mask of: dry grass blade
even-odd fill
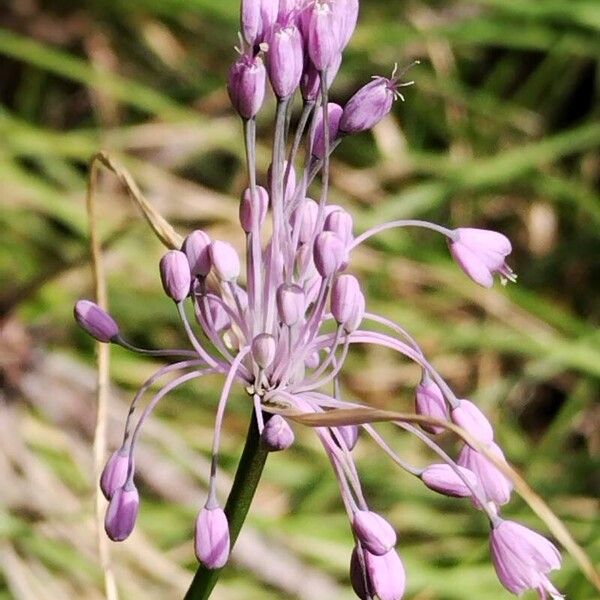
[[[451,422],[411,413],[404,413],[367,408],[343,409],[336,409],[321,413],[300,413],[277,403],[264,407],[271,412],[281,414],[301,424],[313,427],[329,427],[378,422],[398,422],[441,426],[453,432],[463,440],[485,456],[503,473],[512,481],[518,493],[544,523],[555,537],[575,560],[588,580],[600,591],[600,575],[589,557],[561,521],[541,497],[532,489],[518,472],[507,463],[499,459],[465,430]]]

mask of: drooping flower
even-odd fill
[[[547,575],[550,571],[559,569],[561,565],[561,556],[555,545],[539,534],[516,522],[500,519],[493,525],[490,538],[490,549],[493,563],[497,574],[500,581],[505,588],[514,594],[519,595],[528,590],[534,590],[538,592],[539,597],[543,600],[549,596],[556,600],[564,597],[550,581]]]

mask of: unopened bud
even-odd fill
[[[269,198],[267,190],[261,186],[256,186],[254,195],[251,188],[247,188],[243,193],[239,209],[239,217],[242,228],[246,233],[252,233],[253,219],[256,219],[259,231],[265,221],[269,203]]]
[[[124,541],[131,533],[135,525],[139,509],[139,495],[137,489],[134,484],[128,482],[122,487],[117,488],[114,492],[110,500],[105,516],[105,530],[109,538],[114,541]]]
[[[210,271],[211,267],[210,253],[209,249],[211,242],[210,237],[203,230],[195,230],[186,237],[183,244],[182,249],[188,260],[191,273],[194,276],[199,276],[203,277],[207,276]]]
[[[339,38],[336,29],[337,25],[332,6],[327,2],[316,1],[310,11],[310,16],[308,22],[308,38],[307,43],[308,53],[313,64],[318,71],[324,71],[331,65],[335,57],[339,52]]]
[[[318,118],[314,138],[312,150],[313,155],[320,159],[324,159],[325,155],[329,153],[329,149],[325,147],[324,122],[322,110],[319,108]],[[343,110],[340,105],[333,103],[329,103],[327,108],[329,127],[329,145],[338,137],[339,125]]]
[[[268,451],[281,451],[287,449],[293,444],[295,437],[291,428],[285,419],[279,415],[273,415],[267,422],[264,427],[261,436],[261,442]]]
[[[385,117],[391,110],[395,96],[395,82],[382,77],[377,77],[359,90],[350,99],[344,108],[339,127],[341,131],[347,134],[359,133],[370,129]]]
[[[212,242],[210,248],[210,254],[212,265],[217,276],[221,280],[226,282],[235,280],[239,276],[241,267],[239,258],[237,252],[229,243],[217,240]]]
[[[341,266],[345,256],[345,246],[342,240],[335,234],[329,231],[325,231],[317,235],[314,245],[314,259],[315,265],[320,275],[325,278],[334,274]]]
[[[304,360],[306,368],[311,369],[315,369],[319,366],[320,362],[320,357],[318,352],[313,352]]]
[[[187,257],[183,252],[176,250],[171,250],[164,255],[160,262],[160,271],[161,279],[164,290],[167,295],[176,302],[181,302],[189,295],[191,284],[191,277],[190,266]]]
[[[388,522],[378,514],[372,511],[364,510],[359,510],[354,514],[352,526],[353,530],[360,542],[362,547],[367,551],[378,556],[385,554],[395,546],[397,539],[396,532]]]
[[[355,425],[339,426],[337,429],[346,447],[351,450],[355,447],[358,440],[359,432],[359,427]]]
[[[415,391],[415,411],[417,414],[442,420],[448,420],[448,412],[446,402],[439,386],[425,373],[421,382],[417,387]],[[440,434],[445,430],[444,427],[435,425],[422,423],[421,428],[430,433],[435,434]]]
[[[359,0],[338,0],[336,7],[338,24],[337,29],[340,52],[346,47],[355,29],[358,17],[359,7]]]
[[[237,59],[230,69],[227,89],[233,106],[240,116],[244,119],[250,119],[255,117],[259,111],[263,103],[266,89],[266,71],[262,59],[258,56],[253,56],[248,54],[244,54]]]
[[[278,287],[276,299],[279,317],[282,323],[288,326],[294,325],[304,316],[305,308],[305,297],[302,288],[294,284],[283,284]]]
[[[195,553],[198,560],[208,569],[218,569],[224,566],[229,558],[230,548],[230,540],[228,523],[227,518],[224,512],[220,507],[210,508],[204,507],[199,513],[196,521],[195,534]]]
[[[102,472],[100,479],[100,487],[103,494],[107,500],[111,499],[117,489],[121,487],[125,484],[127,478],[129,461],[129,451],[125,448],[120,448],[111,455]]]
[[[257,365],[262,369],[268,368],[272,363],[276,354],[277,345],[275,339],[271,334],[263,333],[254,337],[251,345],[252,355]]]
[[[359,327],[363,320],[366,308],[366,301],[364,296],[361,291],[355,299],[355,303],[350,316],[343,325],[344,329],[347,333],[351,333],[355,331]]]
[[[88,300],[80,300],[75,304],[74,311],[74,316],[77,322],[87,333],[100,342],[109,342],[119,334],[119,328],[115,320],[95,303]]]
[[[346,246],[350,244],[353,238],[353,220],[349,212],[340,208],[329,213],[325,219],[324,230],[334,232],[344,242]]]
[[[350,319],[354,310],[357,299],[361,293],[360,288],[360,284],[354,275],[344,274],[337,277],[333,285],[331,295],[331,311],[333,316],[339,324],[344,324]]]
[[[478,485],[478,480],[475,474],[470,470],[466,468],[458,466],[455,468],[461,473],[462,477],[448,464],[432,464],[425,469],[421,475],[421,479],[427,487],[441,494],[454,497],[467,497],[472,495],[471,488],[476,488]]]
[[[276,27],[269,41],[268,61],[267,68],[272,87],[277,97],[281,99],[287,98],[292,95],[299,85],[303,67],[303,52],[301,35],[298,29],[294,24]]]
[[[299,239],[300,243],[304,244],[311,240],[314,233],[318,217],[319,206],[315,201],[309,198],[307,198],[296,211],[294,214],[294,227],[299,219],[298,227],[300,228],[299,233]]]
[[[393,549],[381,556],[374,555],[366,551],[364,552],[366,572],[366,576],[371,594],[375,596],[380,600],[401,600],[404,595],[406,580],[405,570],[402,562],[399,556]]]
[[[492,442],[494,437],[493,429],[488,419],[476,405],[470,401],[464,399],[459,401],[459,405],[451,411],[452,421],[457,425],[461,427],[471,434],[480,442],[487,444]]]

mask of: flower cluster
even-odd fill
[[[397,539],[393,526],[367,506],[352,453],[360,432],[370,437],[401,468],[438,494],[470,499],[474,507],[487,513],[491,527],[491,553],[500,582],[516,595],[529,588],[556,598],[560,596],[545,574],[561,565],[557,548],[534,532],[500,517],[498,509],[509,501],[513,484],[480,450],[482,445],[502,462],[504,458],[489,421],[471,400],[458,399],[402,326],[368,311],[359,279],[349,272],[353,251],[369,237],[389,228],[422,227],[443,235],[458,266],[479,285],[491,287],[495,272],[505,281],[515,278],[504,259],[512,251],[509,239],[497,232],[472,228],[450,229],[425,221],[407,220],[386,223],[355,236],[352,215],[340,206],[328,204],[329,156],[344,137],[369,130],[389,113],[402,85],[396,68],[390,78],[375,76],[343,106],[329,102],[329,90],[357,21],[359,0],[242,0],[239,56],[229,71],[228,92],[244,127],[249,183],[240,200],[239,219],[245,238],[245,261],[228,242],[211,239],[205,231],[192,231],[180,249],[167,252],[160,262],[160,275],[166,295],[173,300],[190,343],[189,349],[142,350],[125,341],[115,320],[91,301],[79,300],[74,315],[81,326],[98,341],[115,343],[134,351],[173,358],[144,383],[132,402],[121,447],[109,458],[100,483],[109,504],[104,525],[109,538],[121,542],[133,531],[140,500],[134,483],[136,443],[143,424],[160,400],[174,388],[208,374],[219,373],[226,377],[216,414],[208,497],[196,521],[195,546],[197,559],[213,570],[226,564],[230,550],[228,522],[215,494],[221,428],[232,385],[241,384],[253,404],[263,445],[271,451],[283,451],[295,441],[289,421],[269,408],[282,405],[305,414],[362,406],[343,400],[338,379],[352,344],[373,344],[392,349],[421,366],[422,379],[415,392],[415,413],[438,420],[420,428],[398,421],[397,426],[420,438],[440,459],[424,468],[411,465],[395,454],[370,423],[314,429],[332,465],[356,544],[350,562],[352,586],[361,599],[399,600],[405,592],[405,570],[395,547]],[[255,119],[265,101],[268,81],[277,101],[271,165],[263,185],[259,185],[255,159]],[[467,431],[478,447],[465,444],[455,462],[434,440],[448,420]],[[134,427],[132,418],[141,399],[155,382],[173,372],[178,376],[152,397]],[[299,90],[303,102],[295,133],[290,135],[287,124],[293,98]],[[319,199],[309,198],[311,183],[321,175]]]

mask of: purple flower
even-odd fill
[[[549,595],[552,599],[559,599],[563,597],[546,576],[550,571],[559,569],[561,565],[561,557],[559,552],[553,544],[541,535],[516,522],[505,520],[499,520],[493,526],[490,538],[490,549],[493,563],[497,574],[500,581],[505,588],[514,594],[519,595],[528,590],[534,590],[538,592],[539,598],[544,599]]]
[[[117,489],[122,487],[126,483],[129,465],[129,450],[123,447],[113,453],[107,462],[102,472],[100,480],[100,487],[106,499],[110,500]]]
[[[266,423],[261,434],[261,441],[265,448],[272,452],[285,450],[293,444],[295,437],[291,428],[284,418],[279,415],[273,415]]]
[[[351,560],[350,575],[353,588],[358,597],[362,600],[367,600],[375,595],[380,600],[401,600],[404,595],[406,583],[406,577],[403,564],[396,552],[392,550],[381,556],[374,555],[366,551],[361,551],[363,558],[364,572],[359,557],[359,552],[355,547]]]
[[[448,410],[446,401],[438,385],[425,373],[421,382],[417,387],[415,391],[415,411],[417,414],[442,420],[448,420]],[[445,431],[445,427],[427,424],[421,424],[422,428],[432,434],[439,434]]]
[[[459,400],[458,405],[452,409],[451,414],[453,422],[461,427],[474,436],[480,442],[485,444],[492,443],[494,436],[493,429],[489,421],[482,412],[475,404],[468,400]]]
[[[312,150],[313,155],[322,160],[328,150],[325,147],[323,110],[319,110]],[[343,112],[342,107],[334,103],[328,103],[329,138],[330,144],[337,138],[338,134],[340,120]]]
[[[422,482],[429,488],[441,494],[457,497],[467,497],[472,495],[472,488],[477,488],[478,484],[478,477],[471,471],[463,467],[457,466],[455,471],[449,464],[433,464],[427,467],[421,475]]]
[[[511,253],[512,247],[507,237],[495,231],[471,228],[459,228],[454,231],[454,236],[449,243],[452,256],[465,273],[475,282],[487,288],[493,286],[493,274],[498,273],[504,281],[516,281],[516,276],[510,267],[505,263],[505,257]]]
[[[202,230],[195,230],[186,237],[183,244],[182,249],[188,260],[190,271],[193,276],[199,276],[203,277],[207,276],[211,269],[210,248],[211,241],[209,236]]]
[[[139,495],[136,487],[131,482],[127,482],[124,486],[120,487],[114,491],[110,500],[105,516],[105,530],[109,538],[114,541],[124,541],[131,533],[135,525],[139,509]]]
[[[191,274],[190,267],[187,256],[182,252],[177,250],[173,250],[166,253],[162,258],[160,262],[160,274],[164,290],[167,295],[176,302],[182,302],[189,294],[191,283]]]
[[[334,13],[334,3],[326,0],[317,0],[310,11],[307,26],[307,44],[309,56],[313,64],[318,71],[325,71],[333,62],[339,51],[339,34],[337,28],[338,22]]]
[[[111,341],[119,335],[119,328],[115,320],[95,303],[88,300],[80,300],[75,304],[74,311],[74,316],[79,325],[91,336],[97,340],[106,343]]]
[[[397,540],[395,531],[389,523],[382,517],[373,511],[363,510],[359,510],[354,515],[352,526],[355,533],[363,548],[372,554],[379,556],[386,554],[395,546]]]
[[[223,567],[229,558],[230,546],[229,528],[227,518],[223,510],[219,506],[211,507],[205,506],[199,513],[196,521],[195,536],[195,550],[196,556],[199,562],[209,569],[218,569]]]
[[[267,68],[273,90],[278,98],[284,99],[290,97],[300,84],[303,68],[303,52],[301,35],[297,27],[292,24],[276,27],[269,40],[269,46]]]
[[[232,65],[229,74],[228,87],[228,91],[232,104],[240,116],[244,119],[250,119],[256,116],[260,109],[263,103],[266,89],[266,71],[261,57],[244,54]]]

